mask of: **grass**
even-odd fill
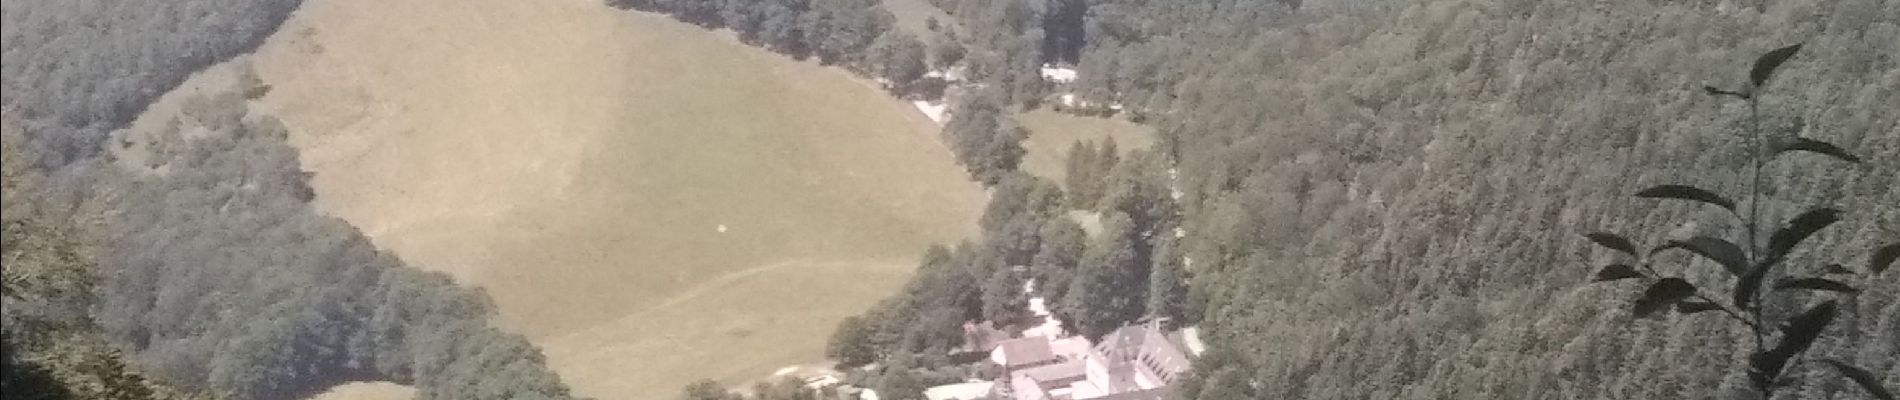
[[[255,62],[272,92],[259,101],[286,121],[314,179],[320,209],[353,223],[412,264],[447,272],[495,297],[505,327],[528,334],[577,394],[607,399],[669,399],[690,379],[709,377],[735,382],[765,375],[787,364],[817,362],[831,325],[896,290],[925,246],[971,235],[984,195],[934,138],[934,124],[846,72],[784,58],[660,16],[616,11],[589,1],[522,4],[503,0],[422,0],[387,4],[365,0],[311,2],[260,50]]]
[[[870,308],[874,299],[888,296],[908,274],[903,269],[877,262],[786,261],[731,279],[714,279],[666,301],[660,306],[546,342],[555,368],[574,381],[597,382],[599,393],[641,393],[648,390],[675,391],[683,382],[712,377],[730,385],[756,380],[781,367],[822,360],[822,343],[829,335],[833,324],[817,321],[829,321]],[[665,365],[689,365],[693,368],[673,369],[653,368]]]
[[[932,4],[927,0],[883,0],[884,7],[896,17],[896,26],[903,31],[910,33],[923,40],[928,40],[936,35],[927,28],[927,20],[934,17],[942,28],[955,31],[959,28],[956,20],[946,12]]]
[[[1114,118],[1087,117],[1055,112],[1044,108],[1016,114],[1017,121],[1031,133],[1023,145],[1026,151],[1022,164],[1023,171],[1060,182],[1065,175],[1067,152],[1072,144],[1079,141],[1101,141],[1112,136],[1123,156],[1130,151],[1150,146],[1155,141],[1153,128]]]
[[[385,382],[354,382],[336,386],[307,400],[405,400],[417,398],[417,391],[411,387]]]

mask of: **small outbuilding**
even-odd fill
[[[926,389],[924,393],[927,400],[991,400],[999,397],[995,390],[996,386],[994,382],[978,381],[937,386]]]
[[[1052,83],[1063,84],[1071,83],[1077,79],[1078,73],[1075,69],[1059,66],[1052,64],[1044,64],[1040,70],[1042,78]]]

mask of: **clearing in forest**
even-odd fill
[[[334,387],[307,400],[408,400],[416,398],[417,390],[406,386],[385,382],[353,382]]]
[[[956,31],[958,26],[956,19],[944,10],[932,4],[930,0],[882,0],[883,7],[895,17],[895,25],[898,29],[911,34],[921,40],[927,41],[939,34],[929,29],[928,21],[932,19],[936,20],[941,30],[948,31]]]
[[[1023,170],[1035,175],[1061,182],[1066,173],[1066,160],[1071,146],[1078,141],[1088,141],[1099,142],[1112,137],[1123,155],[1130,151],[1150,146],[1156,140],[1153,128],[1128,121],[1124,119],[1080,116],[1052,111],[1047,109],[1038,109],[1016,114],[1015,119],[1030,133],[1022,145],[1026,152],[1021,165]]]
[[[956,241],[972,233],[984,194],[952,161],[925,118],[845,72],[743,46],[728,37],[654,15],[616,10],[592,0],[527,1],[491,0],[314,0],[306,3],[258,52],[253,63],[270,90],[259,102],[286,123],[313,179],[320,211],[346,219],[415,266],[448,272],[460,282],[485,288],[501,309],[501,325],[530,336],[577,394],[605,399],[670,399],[692,378],[744,381],[790,364],[818,361],[831,326],[896,290],[928,244]]]

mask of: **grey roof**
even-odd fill
[[[1096,347],[1096,352],[1106,358],[1111,369],[1134,363],[1153,375],[1170,382],[1180,373],[1190,368],[1190,360],[1173,342],[1168,340],[1159,330],[1150,325],[1134,325],[1121,328],[1105,336]]]
[[[1037,364],[1050,349],[1047,341],[1037,338],[1036,343],[1007,343],[999,349],[1010,364],[1026,366],[1009,374],[1012,390],[1017,399],[1061,399],[1065,396],[1050,397],[1048,391],[1086,380],[1102,393],[1085,400],[1166,400],[1176,378],[1191,367],[1189,357],[1183,349],[1180,338],[1172,338],[1155,323],[1122,327],[1103,337],[1088,349],[1087,360],[1069,360],[1051,365]],[[1089,363],[1098,362],[1108,369],[1106,376],[1091,375]],[[1159,387],[1143,389],[1147,381]]]
[[[1067,362],[1025,369],[1012,374],[1012,378],[1028,378],[1043,384],[1065,385],[1069,382],[1086,379],[1086,366],[1082,360],[1073,360]]]
[[[1086,368],[1083,362],[1077,359],[1061,363],[1030,368],[1014,372],[1010,376],[1010,388],[1014,393],[1012,397],[1018,399],[1048,399],[1051,390],[1068,386],[1073,383],[1086,379]]]
[[[997,350],[1003,352],[1005,359],[1005,367],[1013,368],[1028,365],[1041,364],[1056,360],[1056,356],[1053,353],[1046,338],[1040,337],[1028,337],[1008,340],[998,344]]]

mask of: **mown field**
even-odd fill
[[[317,395],[309,400],[406,400],[415,398],[416,390],[400,385],[384,382],[356,382],[337,386],[323,393]]]
[[[1026,151],[1021,167],[1024,171],[1059,182],[1066,174],[1065,163],[1071,144],[1080,141],[1100,142],[1111,138],[1116,141],[1119,150],[1124,153],[1151,145],[1155,139],[1153,128],[1133,123],[1123,119],[1076,116],[1044,109],[1038,109],[1015,115],[1016,121],[1031,133],[1022,145]]]
[[[827,333],[839,318],[861,311],[902,284],[924,246],[958,240],[972,232],[984,194],[953,161],[922,116],[841,70],[790,60],[660,16],[618,11],[587,0],[524,3],[499,0],[375,2],[364,0],[329,0],[309,3],[260,49],[253,63],[271,89],[259,102],[286,122],[318,189],[317,207],[347,220],[413,264],[450,273],[494,297],[506,327],[529,335],[578,394],[606,399],[669,399],[690,378],[747,380],[789,364],[818,361]]]
[[[956,30],[956,19],[943,10],[931,4],[929,0],[884,0],[883,5],[896,19],[896,27],[921,39],[932,38],[936,33],[931,31],[928,27],[928,21],[935,18],[941,29]]]

